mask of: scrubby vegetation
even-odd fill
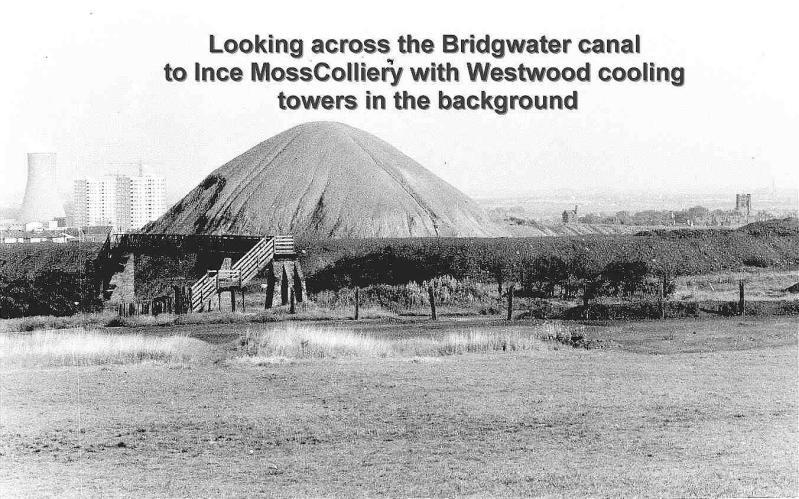
[[[299,244],[308,253],[303,262],[310,290],[340,289],[347,286],[367,286],[377,284],[404,284],[410,281],[421,282],[444,275],[501,283],[537,261],[555,262],[559,259],[577,272],[599,274],[613,262],[644,263],[658,274],[679,275],[695,275],[727,270],[737,270],[752,264],[783,268],[799,264],[799,225],[796,218],[751,224],[736,230],[707,230],[651,231],[632,236],[547,237],[478,239],[472,238],[436,238],[304,241]]]
[[[410,282],[395,285],[381,284],[369,285],[359,290],[359,303],[367,307],[377,307],[399,313],[417,308],[429,307],[428,287],[433,286],[437,304],[475,308],[495,304],[496,296],[492,294],[492,286],[472,279],[456,279],[451,276],[443,276],[420,282]],[[355,303],[355,287],[345,287],[337,290],[324,290],[314,294],[313,299],[316,305],[327,309],[352,308]]]
[[[19,277],[8,279],[0,274],[0,318],[7,318],[44,315],[49,316],[70,316],[81,310],[85,311],[98,310],[101,305],[101,301],[95,292],[96,288],[89,274],[83,273],[73,273],[56,270],[45,270],[30,277]]]
[[[95,287],[92,262],[96,257],[101,245],[94,243],[79,243],[61,244],[35,243],[33,244],[0,244],[0,318],[5,318],[40,315],[65,316],[72,315],[79,311],[93,311],[98,309],[100,302],[94,291]]]
[[[561,307],[543,302],[535,313],[533,300],[572,300],[587,310],[590,304],[609,296],[618,300],[649,300],[660,295],[660,286],[666,298],[674,291],[676,277],[753,269],[789,269],[799,265],[799,226],[795,218],[750,224],[736,230],[648,231],[632,236],[609,236],[463,239],[459,238],[377,239],[310,241],[298,243],[309,292],[321,309],[338,310],[354,306],[354,288],[360,288],[362,305],[396,313],[428,305],[427,286],[433,286],[438,303],[492,314],[501,310],[510,285],[515,286],[514,296],[527,298],[530,315],[548,317],[547,307]],[[99,303],[93,295],[95,284],[90,263],[99,245],[9,245],[0,248],[0,317],[43,316],[62,316],[97,310]],[[181,275],[191,280],[218,263],[219,255],[192,255],[137,258],[137,291],[142,297],[167,293],[164,277]],[[644,311],[629,314],[634,317],[648,314]]]
[[[206,358],[209,352],[208,345],[200,340],[179,336],[165,338],[139,335],[117,335],[88,330],[69,330],[67,331],[42,331],[29,334],[0,334],[0,365],[5,367],[12,366],[63,366],[137,363],[146,361],[169,362],[186,362]]]
[[[386,339],[363,333],[331,328],[286,324],[281,327],[246,331],[241,341],[240,352],[247,363],[274,363],[292,359],[308,359],[362,357],[431,357],[471,353],[514,352],[544,350],[544,339],[571,343],[575,337],[581,337],[579,333],[573,334],[569,327],[559,323],[547,323],[535,327],[524,333],[507,331],[501,332],[470,330],[451,333],[442,337],[423,337]]]

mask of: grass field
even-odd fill
[[[249,495],[404,496],[523,495],[794,496],[799,494],[797,320],[707,319],[571,325],[585,338],[588,349],[568,347],[556,341],[545,342],[541,348],[448,355],[304,358],[296,355],[279,364],[235,361],[252,354],[240,340],[247,329],[254,338],[278,334],[285,324],[236,324],[118,329],[113,334],[124,337],[201,339],[214,353],[207,358],[165,359],[83,366],[35,367],[0,362],[0,495],[244,496]],[[391,344],[414,339],[441,342],[455,334],[542,335],[534,326],[491,319],[440,321],[365,321],[361,324],[319,323],[297,326],[300,335],[318,330]],[[8,334],[19,341],[30,334]]]

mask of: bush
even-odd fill
[[[743,264],[747,266],[761,268],[767,268],[772,266],[776,263],[770,259],[759,255],[755,255],[743,259]]]
[[[95,311],[100,309],[101,302],[91,277],[81,273],[73,273],[60,270],[46,270],[36,275],[32,280],[26,277],[5,281],[0,279],[0,318],[11,318],[29,316],[55,316],[60,317],[73,315],[80,311]]]
[[[777,313],[781,315],[799,315],[799,300],[793,300],[789,301],[780,302]]]
[[[642,301],[613,304],[596,303],[586,306],[578,306],[567,310],[564,314],[564,318],[572,320],[580,320],[584,319],[595,320],[630,320],[653,319],[660,318],[661,314],[660,309],[660,305],[657,301],[651,300],[640,300]]]
[[[698,302],[674,301],[670,301],[666,303],[667,317],[696,317],[699,315],[700,309]]]
[[[727,316],[732,316],[739,315],[739,306],[738,302],[733,301],[729,302],[723,302],[717,306],[717,310],[720,315]]]
[[[437,305],[469,306],[490,301],[490,286],[468,279],[456,279],[450,276],[442,276],[418,283],[412,282],[398,285],[382,284],[369,285],[360,289],[360,306],[365,307],[379,307],[396,312],[404,311],[416,308],[429,307],[428,287],[433,286]],[[317,292],[312,296],[312,300],[321,306],[334,309],[339,308],[353,308],[355,303],[355,289],[351,287],[345,287],[335,291],[329,290]]]
[[[544,319],[553,318],[554,314],[554,310],[552,305],[549,301],[545,300],[535,300],[531,305],[527,314],[523,315],[530,318],[540,319]]]

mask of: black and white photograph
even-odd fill
[[[799,497],[799,109],[796,8],[790,1],[559,2],[463,1],[374,3],[361,0],[274,2],[35,0],[5,4],[0,26],[0,497]]]

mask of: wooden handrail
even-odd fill
[[[219,281],[237,281],[236,286],[243,286],[253,278],[267,265],[273,260],[276,254],[294,254],[294,236],[266,236],[261,238],[240,258],[228,269],[224,269],[209,271],[191,287],[192,295],[192,311],[200,311],[206,296],[219,288]]]

